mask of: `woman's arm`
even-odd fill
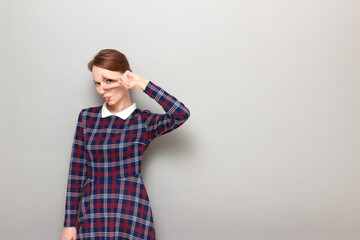
[[[190,111],[183,103],[179,101],[173,96],[168,93],[163,89],[151,81],[136,74],[128,70],[118,78],[118,84],[113,87],[117,87],[122,85],[128,89],[136,88],[140,89],[160,104],[166,113],[167,114],[159,114],[153,113],[148,110],[143,111],[142,115],[144,124],[146,125],[147,131],[148,140],[150,140],[169,132],[179,127],[188,119],[190,115]]]
[[[179,100],[151,81],[145,79],[142,84],[140,82],[140,87],[146,94],[152,98],[159,104],[160,104],[166,113],[167,114],[161,114],[153,113],[148,110],[144,111],[145,124],[147,128],[148,137],[150,140],[170,132],[175,129],[181,126],[190,116],[190,112],[188,108],[181,102]]]
[[[76,222],[78,206],[82,191],[83,186],[86,180],[87,171],[86,170],[86,161],[84,145],[84,135],[83,128],[84,130],[83,117],[82,115],[83,111],[82,109],[78,116],[78,119],[73,141],[69,170],[68,174],[67,191],[65,209],[64,227],[76,227]]]

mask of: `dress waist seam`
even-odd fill
[[[102,181],[106,180],[115,181],[127,180],[142,179],[141,173],[140,173],[136,175],[125,176],[111,177],[99,177],[91,176],[93,177],[88,177],[86,181],[86,184],[93,181]]]

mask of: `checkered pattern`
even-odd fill
[[[181,126],[190,116],[190,112],[184,104],[155,84],[150,81],[145,88],[144,92],[162,106],[166,113],[162,114],[153,113],[148,110],[135,109],[128,118],[124,120],[114,115],[102,119],[101,114],[101,106],[82,109],[78,116],[78,120],[74,137],[69,169],[65,210],[64,227],[68,226],[77,227],[77,239],[129,239],[133,240],[148,239],[155,239],[154,223],[149,198],[141,174],[141,165],[143,153],[153,139],[169,132]]]

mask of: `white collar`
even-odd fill
[[[113,115],[117,116],[123,119],[124,121],[136,108],[136,104],[135,102],[130,106],[123,110],[115,114],[111,113],[106,106],[106,101],[105,101],[102,106],[102,110],[101,108],[102,114],[102,118],[109,117],[107,116]]]

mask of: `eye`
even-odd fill
[[[96,84],[100,84],[97,82],[93,83],[95,84],[96,87],[98,85]]]
[[[112,82],[114,80],[108,79],[106,81]]]

